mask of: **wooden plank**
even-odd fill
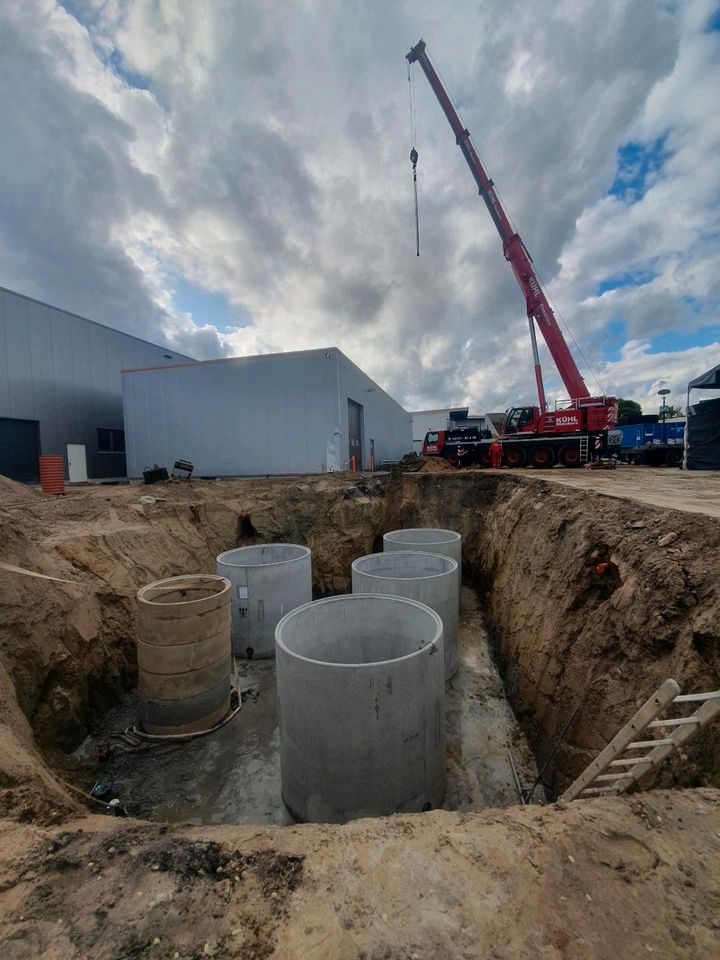
[[[641,760],[647,759],[649,756],[647,757],[624,758],[612,761],[609,765],[610,767],[619,766],[633,766]]]
[[[608,794],[612,793],[614,794],[618,792],[617,786],[613,786],[609,787],[589,787],[583,788],[583,794],[586,796]]]
[[[688,717],[669,719],[655,720],[648,724],[649,728],[664,727],[671,727],[695,724],[700,723],[695,715],[692,715]]]
[[[587,788],[599,774],[605,773],[611,762],[627,748],[628,744],[647,728],[648,724],[661,714],[680,692],[680,688],[675,680],[668,678],[640,708],[631,719],[616,735],[598,756],[559,798],[567,802],[571,801]]]
[[[630,743],[626,749],[654,748],[663,745],[667,745],[674,742],[670,739],[656,739],[654,740],[638,741]]]
[[[696,711],[692,718],[698,722],[691,725],[677,727],[670,739],[670,744],[664,743],[651,752],[648,757],[638,762],[637,766],[628,772],[627,779],[619,784],[621,792],[627,789],[645,774],[658,765],[675,749],[687,741],[703,726],[712,720],[720,711],[720,699],[709,699]]]
[[[596,777],[594,782],[607,781],[613,781],[617,780],[624,779],[628,776],[628,771],[623,773],[613,774],[603,774]]]
[[[674,702],[699,702],[711,700],[720,699],[720,690],[712,691],[713,692],[682,695],[676,697]]]

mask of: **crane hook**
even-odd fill
[[[417,190],[417,169],[418,153],[415,147],[413,146],[410,153],[410,160],[412,164],[413,176],[414,201],[415,213],[416,239],[416,256],[420,257],[419,223],[418,201]]]

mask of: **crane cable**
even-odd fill
[[[557,318],[561,323],[583,361],[589,373],[599,388],[602,394],[605,394],[605,390],[575,337],[568,323],[564,318],[550,294],[547,285],[536,266],[535,271],[542,288]],[[513,230],[517,235],[518,231],[498,188],[493,182],[495,192],[505,211],[508,220]],[[414,144],[415,137],[414,116],[414,87],[411,92],[411,135]],[[438,67],[432,62],[433,67],[446,91],[448,90],[448,86]],[[484,168],[488,170],[487,165],[480,152],[473,142],[474,148]],[[459,117],[459,110],[448,94]],[[408,62],[408,78],[410,81],[410,66]]]
[[[574,335],[571,328],[564,318],[557,305],[552,297],[546,284],[540,273],[536,267],[535,272],[549,302],[556,316],[564,328],[586,366],[590,375],[594,380],[600,390],[601,394],[605,395],[606,391],[597,376],[594,369],[585,355]]]
[[[407,68],[408,72],[410,119],[410,135],[411,143],[410,160],[412,165],[414,200],[416,246],[416,256],[420,257],[419,220],[419,215],[417,185],[417,169],[418,153],[416,147],[416,124],[415,101],[414,72],[410,63],[408,61]]]

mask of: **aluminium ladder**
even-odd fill
[[[644,775],[656,767],[674,750],[688,740],[720,711],[720,690],[707,693],[680,695],[680,687],[674,679],[668,679],[650,697],[596,758],[559,798],[564,801],[583,800],[602,795],[617,795],[624,792]],[[663,718],[663,714],[674,704],[700,704],[691,715],[675,718]],[[662,732],[659,738],[651,736],[655,730]],[[636,751],[647,751],[640,756]]]

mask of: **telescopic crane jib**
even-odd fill
[[[538,395],[541,414],[545,414],[547,408],[535,334],[535,323],[539,327],[570,398],[576,401],[602,399],[591,398],[583,378],[562,335],[554,313],[537,277],[530,254],[518,233],[514,230],[494,188],[493,182],[486,172],[473,145],[469,132],[463,125],[427,54],[425,41],[420,40],[407,55],[408,64],[419,63],[447,118],[484,201],[500,235],[504,253],[524,294],[529,324]],[[613,398],[603,398],[608,400],[611,407],[614,403]]]

